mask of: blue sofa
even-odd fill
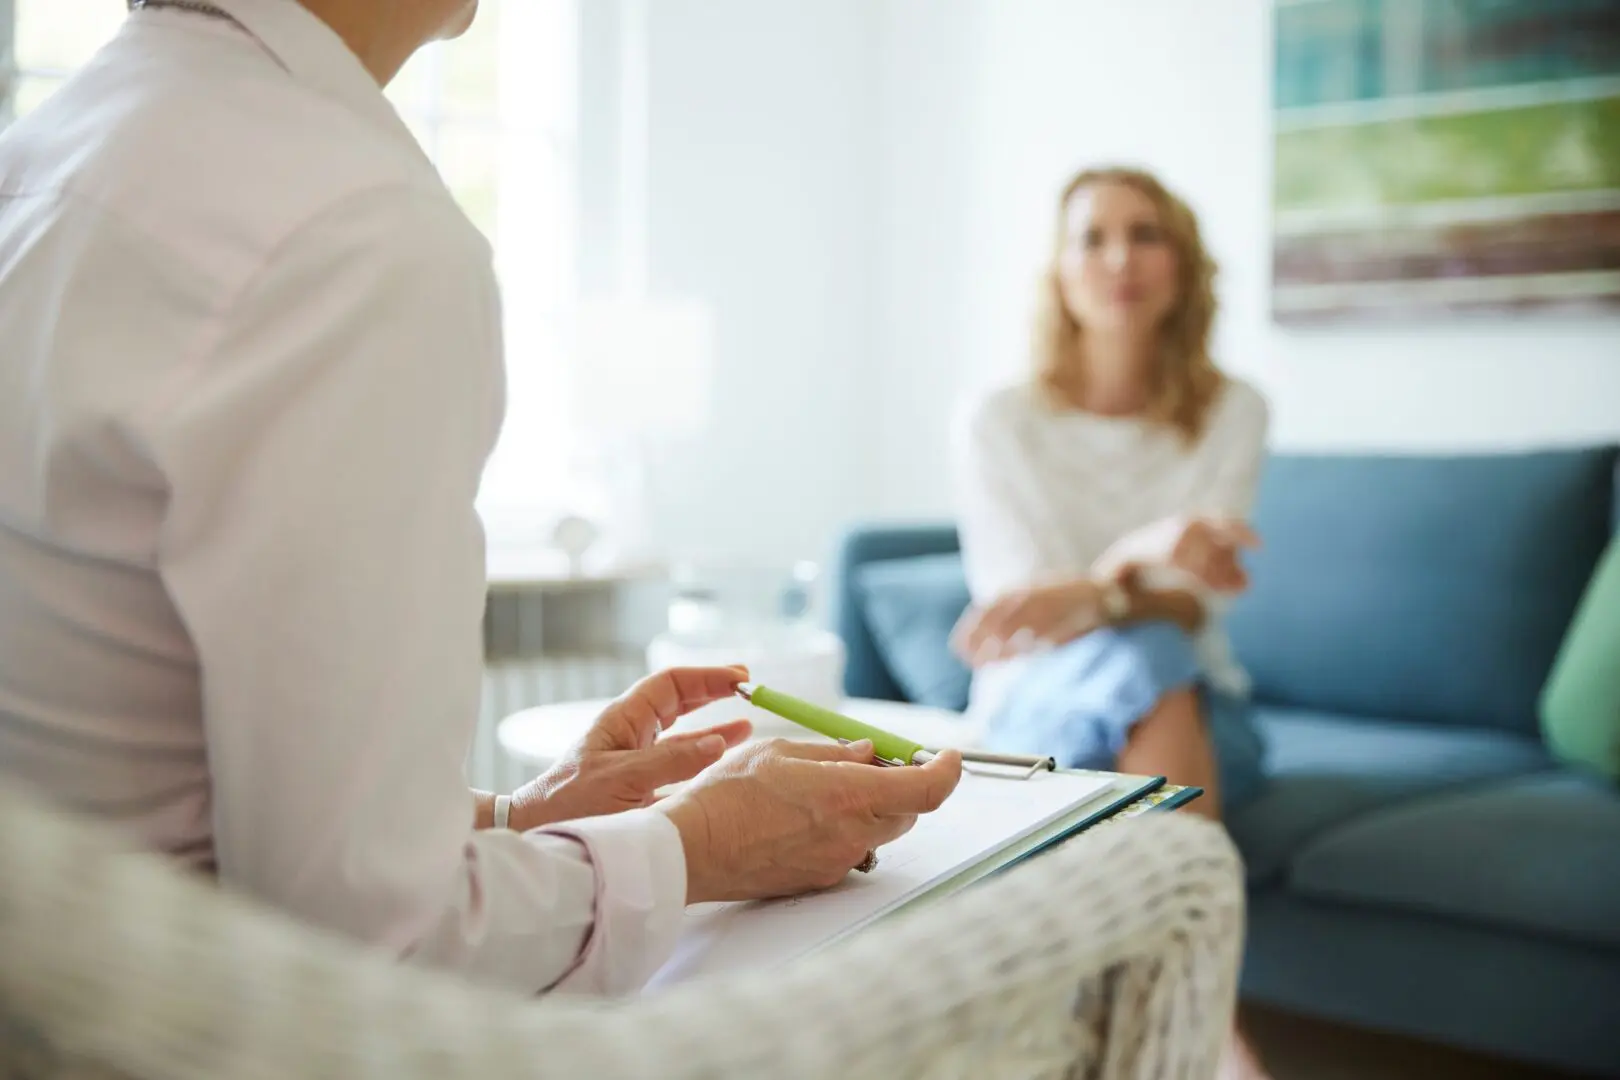
[[[1551,758],[1538,733],[1537,698],[1584,586],[1617,525],[1617,448],[1596,447],[1533,453],[1439,457],[1278,455],[1266,467],[1254,521],[1266,545],[1250,559],[1253,587],[1226,619],[1238,653],[1254,679],[1258,720],[1267,739],[1267,787],[1257,799],[1232,811],[1230,828],[1245,857],[1250,884],[1250,919],[1242,986],[1246,998],[1289,1010],[1583,1073],[1620,1077],[1620,794],[1613,782],[1563,767]],[[850,650],[845,687],[851,695],[964,706],[968,674],[948,651],[945,634],[967,601],[954,530],[947,525],[859,527],[845,535],[835,561],[832,620]]]

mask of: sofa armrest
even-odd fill
[[[855,584],[855,570],[869,562],[926,555],[947,554],[959,551],[958,533],[953,524],[925,523],[909,525],[857,525],[846,531],[837,545],[829,585],[830,624],[846,645],[847,655],[844,678],[845,691],[848,696],[900,701],[907,700],[881,658],[871,634]]]

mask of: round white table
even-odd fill
[[[528,767],[546,769],[580,739],[609,702],[608,698],[537,706],[514,713],[497,725],[498,740],[507,754]],[[926,746],[964,748],[978,745],[979,726],[967,717],[951,711],[904,703],[871,699],[847,699],[838,707],[842,712],[877,727],[910,738]],[[729,711],[731,717],[748,716],[755,721],[754,738],[784,737],[806,741],[824,740],[822,736],[779,718],[758,719],[740,699],[733,707],[719,702],[678,720],[668,731],[680,731],[703,727],[727,717],[716,715],[715,710]]]

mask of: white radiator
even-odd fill
[[[533,706],[619,695],[645,673],[644,665],[636,659],[611,655],[598,656],[552,657],[487,661],[485,668],[480,718],[467,765],[468,782],[477,789],[509,792],[532,777],[535,771],[510,759],[500,748],[495,729],[501,720],[513,713]]]

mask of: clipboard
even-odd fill
[[[647,988],[654,991],[688,979],[736,969],[770,967],[823,948],[861,932],[898,913],[942,897],[1045,851],[1067,838],[1144,804],[1166,785],[1163,777],[1145,777],[1084,770],[1052,770],[1041,780],[1028,784],[981,776],[975,783],[973,798],[953,811],[952,800],[905,837],[881,849],[877,869],[870,875],[851,875],[831,889],[773,900],[694,905],[683,915],[683,928],[673,956],[649,981]],[[1008,839],[997,839],[1000,829],[1008,829]]]
[[[1089,770],[1063,770],[1059,773],[1075,773],[1083,775],[1111,775],[1117,777],[1115,787],[1103,801],[1083,807],[1069,818],[1059,820],[978,864],[937,885],[926,894],[888,913],[888,917],[950,895],[980,881],[1004,872],[1056,847],[1075,836],[1102,824],[1125,820],[1147,812],[1179,809],[1203,794],[1202,788],[1169,785],[1165,777],[1099,773]]]

